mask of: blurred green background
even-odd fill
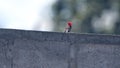
[[[58,32],[64,32],[65,27],[66,28],[68,20],[73,22],[72,32],[77,33],[89,33],[108,34],[120,34],[120,0],[0,0],[0,28],[18,29],[29,30],[47,31]]]
[[[53,15],[54,27],[53,31],[62,32],[63,32],[65,27],[66,27],[66,22],[70,20],[71,22],[72,20],[73,24],[72,32],[79,33],[90,33],[107,34],[120,34],[120,0],[58,0],[57,2],[56,0],[56,4],[55,2],[52,7]]]

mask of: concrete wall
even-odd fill
[[[81,34],[64,33],[46,32],[31,31],[15,30],[0,29],[0,68],[120,68],[120,36],[103,35],[99,35]]]

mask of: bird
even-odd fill
[[[69,21],[67,23],[67,29],[66,27],[64,32],[66,33],[71,32],[72,27],[72,23],[73,22]]]

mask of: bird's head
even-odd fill
[[[70,21],[66,24],[68,24],[68,26],[72,26],[72,22]]]

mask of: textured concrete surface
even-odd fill
[[[30,31],[19,30],[0,29],[0,68],[120,68],[120,36],[105,35],[101,35],[83,34],[64,33],[50,32]]]

